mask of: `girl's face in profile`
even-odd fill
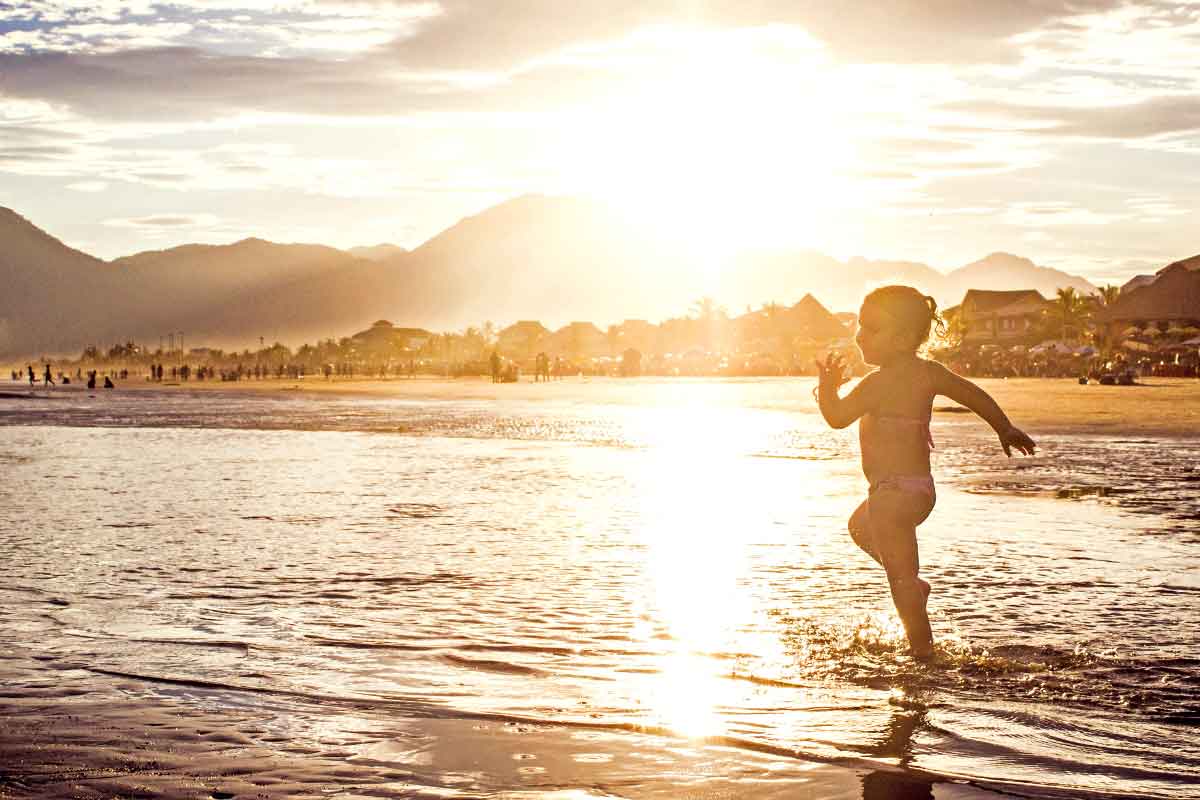
[[[864,303],[860,309],[855,341],[861,352],[864,362],[876,366],[882,365],[912,349],[905,347],[904,338],[898,328],[898,321],[875,303]]]

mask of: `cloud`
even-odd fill
[[[0,74],[4,74],[3,91],[9,97],[40,99],[69,106],[73,111],[100,119],[165,120],[210,119],[246,110],[302,111],[321,114],[383,114],[412,110],[412,102],[431,92],[419,91],[366,65],[321,62],[313,59],[278,59],[254,57],[215,57],[197,48],[161,48],[102,55],[54,54],[17,55],[0,53]]]
[[[104,220],[102,224],[109,227],[126,228],[153,230],[181,228],[209,228],[219,224],[219,219],[215,215],[203,213],[193,214],[161,214],[130,218],[112,218]]]
[[[42,158],[68,155],[73,151],[69,148],[56,146],[18,146],[0,149],[0,160],[18,160],[28,158]]]
[[[986,101],[949,104],[943,107],[974,119],[991,118],[1005,124],[1013,124],[1026,132],[1049,136],[1071,136],[1110,139],[1135,139],[1200,130],[1200,94],[1158,96],[1136,103],[1098,107],[1035,106]]]
[[[857,3],[850,14],[844,5],[823,0],[699,0],[682,4],[674,0],[612,0],[608,2],[569,4],[554,0],[495,0],[484,6],[470,0],[442,0],[442,14],[428,19],[413,36],[394,43],[395,54],[409,63],[464,69],[501,69],[581,41],[595,41],[620,37],[643,25],[668,25],[690,27],[752,27],[783,24],[800,26],[825,43],[841,58],[867,63],[963,63],[1018,60],[1021,52],[1011,37],[1084,12],[1102,12],[1123,6],[1121,0],[1032,0],[998,3],[964,3],[957,0],[892,0],[886,3]]]
[[[109,185],[106,181],[84,181],[66,185],[66,189],[87,193],[97,193],[105,191]]]
[[[851,14],[840,4],[819,0],[614,0],[586,3],[564,3],[559,0],[439,0],[172,0],[29,0],[12,6],[0,6],[0,20],[37,20],[43,23],[117,22],[136,17],[186,16],[205,21],[269,20],[276,23],[314,17],[374,19],[385,25],[394,20],[423,20],[396,45],[397,52],[411,63],[468,69],[503,69],[578,42],[619,38],[645,24],[696,27],[747,27],[784,24],[801,26],[827,43],[839,56],[860,61],[916,63],[938,61],[1012,60],[1017,52],[1011,38],[1019,34],[1063,25],[1082,14],[1108,12],[1128,5],[1120,0],[1020,0],[1002,3],[964,3],[957,0],[891,0],[886,3],[859,3]],[[1138,4],[1183,18],[1187,5],[1158,0]]]
[[[1070,226],[1093,226],[1108,225],[1126,218],[1124,214],[1100,212],[1086,208],[1071,202],[1061,201],[1048,201],[1046,202],[1021,202],[1011,204],[1001,218],[1004,223],[1023,229],[1037,229],[1047,227]]]

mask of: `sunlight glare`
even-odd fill
[[[569,162],[561,167],[576,189],[604,198],[636,220],[655,226],[659,231],[696,244],[697,253],[708,253],[710,264],[749,244],[762,245],[799,237],[820,229],[820,212],[839,203],[847,188],[841,180],[853,157],[852,139],[841,119],[837,87],[822,70],[822,55],[807,48],[782,49],[709,35],[673,39],[672,59],[649,63],[620,95],[573,112],[565,134]]]
[[[715,711],[719,698],[734,691],[725,677],[733,654],[746,648],[739,646],[740,633],[750,627],[756,610],[743,582],[749,573],[748,553],[738,512],[742,490],[716,467],[740,437],[733,413],[701,407],[682,412],[672,409],[678,423],[661,429],[654,445],[655,457],[651,460],[645,541],[648,585],[645,605],[669,635],[669,651],[663,655],[656,680],[647,685],[644,701],[661,723],[689,737],[721,733],[723,723]]]

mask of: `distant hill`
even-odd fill
[[[10,209],[0,208],[0,294],[0,354],[34,354],[74,349],[91,336],[109,334],[104,312],[92,302],[94,298],[105,298],[110,293],[104,276],[105,262],[67,246]]]
[[[1084,294],[1097,293],[1097,288],[1087,280],[1055,269],[1037,266],[1029,259],[1006,253],[997,252],[977,261],[952,271],[946,275],[942,285],[948,304],[960,303],[968,288],[991,290],[1035,289],[1045,296],[1053,298],[1058,288],[1071,287]]]
[[[306,244],[278,244],[254,238],[227,245],[187,245],[166,250],[145,252],[111,261],[108,270],[123,288],[122,292],[142,308],[168,304],[171,309],[170,318],[177,321],[195,320],[197,311],[202,311],[200,323],[211,318],[215,325],[202,324],[203,328],[218,329],[222,319],[239,313],[237,306],[244,294],[305,278],[311,278],[331,268],[347,268],[357,261],[350,255],[330,247]]]
[[[942,309],[960,303],[967,289],[1034,289],[1051,298],[1059,287],[1071,286],[1084,293],[1095,293],[1098,289],[1084,278],[1036,265],[1028,259],[1004,253],[996,253],[945,274],[918,262],[877,260],[855,257],[843,262],[820,253],[804,252],[747,253],[736,264],[720,297],[735,302],[738,294],[746,295],[740,303],[755,303],[774,296],[786,299],[804,292],[812,292],[828,309],[856,311],[863,297],[874,287],[891,284],[911,285],[934,297]]]
[[[0,209],[0,357],[75,354],[88,344],[106,345],[128,339],[156,345],[161,335],[185,332],[187,344],[243,348],[257,345],[259,338],[290,344],[348,335],[379,319],[434,330],[458,330],[490,320],[501,326],[518,319],[539,319],[553,329],[574,320],[589,320],[602,327],[628,318],[655,321],[684,314],[700,296],[710,296],[733,315],[770,301],[792,306],[810,293],[825,309],[853,311],[873,286],[898,282],[916,285],[946,306],[958,303],[967,288],[998,289],[1034,288],[1049,296],[1061,285],[1094,292],[1088,281],[1000,252],[945,274],[919,263],[854,258],[844,262],[816,252],[756,252],[719,264],[679,243],[658,238],[652,229],[633,225],[610,208],[588,200],[530,195],[513,199],[466,218],[409,252],[389,244],[343,251],[317,244],[280,244],[252,238],[227,245],[190,245],[138,254],[106,262],[66,246],[9,209]]]
[[[386,243],[373,246],[362,246],[350,248],[347,252],[356,257],[372,261],[380,261],[402,255],[408,251],[404,248],[396,245]]]

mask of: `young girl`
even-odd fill
[[[865,362],[878,367],[843,398],[838,389],[847,379],[843,357],[829,353],[824,363],[816,362],[819,374],[818,401],[823,418],[834,428],[844,428],[861,417],[859,430],[863,470],[869,484],[869,496],[852,515],[847,525],[854,542],[886,570],[891,593],[914,656],[925,659],[932,655],[932,637],[926,606],[930,585],[918,576],[919,566],[916,529],[929,515],[935,503],[935,491],[930,469],[930,454],[933,444],[929,426],[934,396],[944,395],[975,412],[995,429],[1006,456],[1014,449],[1031,456],[1036,446],[1030,437],[1012,425],[995,401],[982,389],[936,362],[920,358],[916,352],[928,338],[934,323],[943,328],[933,299],[908,286],[885,286],[870,293],[862,302],[856,341]]]

